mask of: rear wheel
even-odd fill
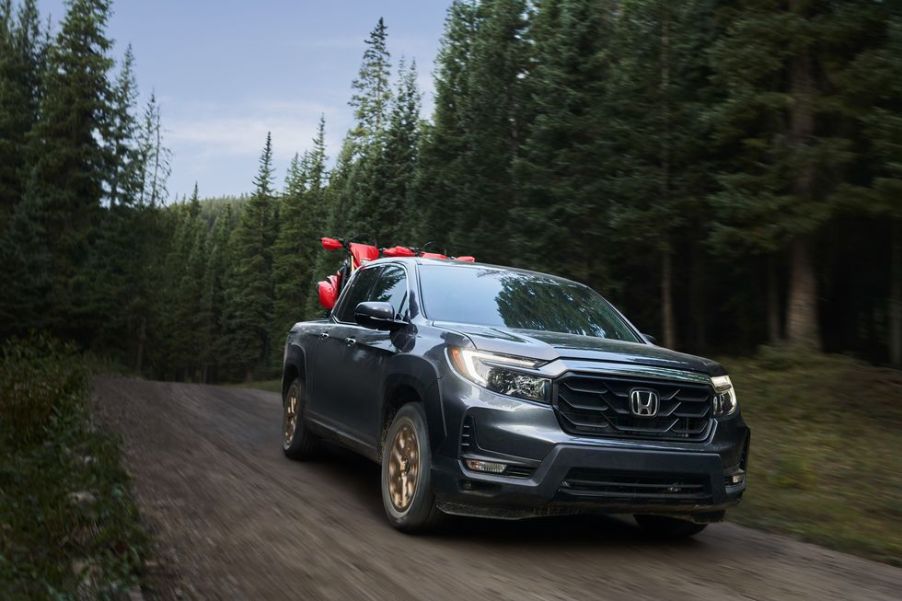
[[[651,515],[635,515],[634,518],[642,530],[653,536],[662,538],[675,539],[692,537],[706,528],[707,524],[698,524],[687,520],[663,516]]]
[[[383,505],[388,519],[394,527],[406,532],[423,531],[433,526],[439,521],[441,514],[436,505],[431,486],[431,455],[425,417],[422,407],[417,403],[410,403],[400,408],[387,432],[382,451],[382,471],[381,484]]]
[[[285,455],[291,459],[302,460],[306,459],[313,455],[317,447],[317,439],[307,428],[304,419],[305,398],[304,393],[305,388],[303,380],[295,379],[290,385],[283,398],[283,417],[282,421],[283,433],[282,449]]]

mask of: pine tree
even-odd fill
[[[317,132],[313,140],[313,145],[309,156],[310,160],[308,181],[310,192],[316,194],[322,193],[323,189],[327,183],[327,160],[325,144],[325,116],[321,115],[317,128]]]
[[[289,168],[286,191],[280,201],[279,229],[273,248],[274,315],[272,340],[281,340],[292,325],[303,317],[304,307],[308,292],[307,285],[310,280],[315,233],[311,229],[309,218],[311,154],[305,151],[303,158],[295,155]]]
[[[448,10],[434,75],[435,99],[433,123],[423,128],[420,158],[413,191],[419,214],[414,236],[423,244],[434,240],[446,247],[450,241],[450,231],[463,210],[468,210],[462,195],[470,177],[466,160],[468,148],[468,134],[465,104],[469,94],[469,71],[472,58],[472,47],[478,23],[476,3],[466,0],[453,0]],[[461,250],[467,253],[476,252],[473,248]]]
[[[384,129],[391,99],[391,94],[389,81],[391,68],[390,57],[386,44],[387,38],[387,29],[381,17],[365,42],[366,46],[358,76],[352,83],[354,93],[349,104],[354,110],[356,125],[350,134],[355,144],[362,148],[372,143],[375,137]]]
[[[217,216],[211,233],[203,281],[203,289],[201,304],[206,322],[200,336],[200,345],[202,349],[202,359],[204,372],[201,379],[205,382],[215,381],[227,369],[231,354],[235,350],[229,348],[225,321],[226,307],[225,289],[228,260],[229,238],[232,230],[230,206],[226,205],[226,210]]]
[[[61,332],[81,332],[80,338],[88,338],[92,327],[89,316],[82,315],[80,308],[85,306],[84,298],[91,283],[85,280],[82,270],[89,253],[92,232],[100,215],[100,202],[108,172],[108,154],[102,143],[108,124],[110,90],[107,75],[112,63],[107,54],[111,43],[104,33],[109,14],[108,0],[72,0],[60,32],[48,53],[48,68],[38,121],[28,136],[28,160],[31,166],[23,202],[31,205],[30,212],[39,216],[52,261],[53,288],[49,300],[52,307],[47,316],[48,323],[59,326]]]
[[[720,180],[724,191],[713,198],[719,215],[716,241],[723,246],[730,244],[766,252],[785,252],[789,268],[786,325],[788,342],[809,347],[819,346],[818,300],[819,290],[814,253],[817,235],[843,202],[841,190],[855,160],[848,117],[842,114],[838,90],[831,82],[862,51],[881,38],[873,36],[876,18],[884,8],[880,3],[816,3],[792,0],[785,5],[759,0],[743,0],[724,14],[728,31],[710,50],[720,84],[726,87],[729,96],[714,111],[723,143],[734,153],[731,168]]]
[[[390,74],[390,55],[386,46],[387,30],[381,17],[367,41],[359,74],[352,84],[354,93],[350,102],[355,114],[355,124],[346,137],[340,158],[346,162],[338,172],[347,176],[341,188],[335,188],[338,196],[334,217],[333,226],[344,235],[376,242],[375,221],[373,215],[373,208],[381,196],[384,182],[377,179],[377,171],[385,143],[385,133],[391,101]]]
[[[234,240],[236,271],[231,285],[235,312],[231,317],[234,336],[232,343],[240,354],[239,361],[245,372],[246,379],[251,379],[255,368],[267,365],[272,348],[271,327],[273,315],[272,262],[273,225],[273,174],[271,137],[269,133],[260,159],[260,167],[254,181],[255,191],[242,209]]]
[[[18,15],[14,15],[11,0],[6,0],[0,7],[0,234],[24,192],[26,169],[26,137],[37,119],[46,49],[42,41],[36,0],[25,0],[19,9]]]
[[[664,346],[673,347],[677,344],[675,297],[674,288],[677,250],[684,230],[697,231],[696,216],[703,212],[703,195],[715,185],[707,174],[711,171],[706,128],[700,118],[701,108],[712,94],[704,51],[711,41],[708,33],[712,17],[707,0],[674,3],[657,0],[653,2],[627,1],[620,3],[611,47],[612,65],[606,87],[607,100],[602,106],[607,132],[603,145],[609,152],[603,177],[611,203],[607,214],[611,225],[610,233],[625,249],[652,253],[656,257],[661,331]],[[689,246],[701,246],[705,237],[689,235]]]
[[[163,140],[160,107],[156,100],[156,95],[152,93],[144,112],[139,138],[139,174],[141,185],[140,203],[155,206],[165,203],[168,195],[167,183],[171,170],[170,162],[171,158],[171,152],[164,144]]]
[[[109,130],[106,138],[111,164],[109,168],[110,176],[107,195],[110,205],[136,203],[141,193],[144,155],[139,137],[139,126],[134,112],[137,104],[138,91],[133,71],[134,58],[130,44],[126,50],[120,72],[113,90],[112,112],[109,117]]]
[[[335,166],[324,180],[327,184],[314,193],[316,199],[311,205],[311,209],[316,212],[309,222],[314,225],[315,237],[332,236],[355,238],[357,233],[348,230],[352,226],[347,218],[348,196],[348,187],[353,165],[353,146],[347,136],[338,155]],[[324,251],[319,247],[318,239],[312,242],[314,250],[312,274],[308,289],[308,294],[305,315],[309,317],[321,315],[322,309],[319,304],[316,289],[316,283],[335,271],[339,266],[340,258],[337,254]],[[317,178],[313,178],[313,185],[316,185]],[[316,147],[324,149],[324,145],[320,144]],[[311,165],[316,165],[319,161],[313,161]]]
[[[566,275],[587,282],[602,282],[610,286],[605,263],[592,258],[601,256],[609,233],[605,217],[610,209],[604,202],[603,183],[606,176],[607,148],[598,140],[607,140],[606,119],[600,117],[609,72],[612,4],[600,7],[598,2],[583,0],[551,0],[540,3],[530,29],[534,66],[525,83],[528,95],[525,106],[532,119],[516,161],[515,172],[520,199],[509,213],[519,260],[532,267]]]
[[[477,5],[461,2],[453,3],[446,24],[445,40],[439,56],[439,73],[436,83],[436,124],[434,130],[427,133],[423,157],[425,171],[450,171],[451,177],[438,175],[433,183],[425,182],[431,176],[423,175],[417,187],[417,198],[447,204],[447,209],[427,208],[428,219],[447,233],[435,232],[435,238],[458,254],[470,253],[479,247],[483,260],[507,262],[508,209],[513,201],[512,165],[523,134],[520,113],[522,102],[522,81],[528,69],[527,45],[524,39],[526,3],[520,0],[488,0]],[[443,167],[442,158],[454,150],[457,156],[447,168]],[[442,213],[451,221],[436,221]],[[439,149],[446,141],[450,144],[448,150]]]
[[[402,58],[399,70],[397,87],[385,137],[385,143],[376,178],[385,184],[373,208],[374,234],[378,239],[394,244],[404,243],[411,244],[414,226],[411,219],[417,212],[417,207],[412,204],[411,193],[418,162],[421,94],[417,86],[417,74],[415,61],[407,68]]]
[[[47,320],[47,303],[50,287],[50,257],[46,242],[46,231],[41,222],[41,210],[35,203],[21,204],[27,174],[25,158],[27,136],[36,121],[45,48],[39,38],[39,20],[35,0],[26,0],[15,16],[11,0],[4,0],[0,5],[0,264],[4,265],[0,273],[0,336],[19,333],[42,326]]]
[[[890,3],[880,6],[880,12],[871,13],[867,47],[841,69],[830,74],[837,83],[841,94],[843,112],[855,123],[854,130],[861,133],[855,146],[865,150],[859,154],[855,171],[859,178],[845,184],[840,192],[845,199],[843,210],[844,215],[867,212],[880,220],[889,222],[889,258],[886,274],[889,278],[886,337],[890,364],[902,367],[902,5]]]
[[[202,218],[197,184],[195,184],[188,210],[188,238],[189,246],[180,289],[179,306],[183,312],[179,322],[181,333],[185,340],[184,350],[185,364],[191,379],[203,381],[207,369],[203,353],[197,353],[198,341],[204,340],[211,318],[212,308],[203,302],[206,285],[205,278],[209,251],[208,246],[208,223]]]

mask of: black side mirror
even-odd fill
[[[657,339],[653,336],[649,334],[642,334],[642,335],[647,342],[651,344],[656,345],[657,343]]]
[[[355,320],[357,324],[365,327],[382,330],[395,330],[405,325],[402,321],[396,320],[394,310],[390,303],[384,302],[363,302],[358,304],[355,310]]]

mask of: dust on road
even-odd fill
[[[208,599],[463,600],[641,600],[790,599],[896,600],[902,590],[901,569],[730,524],[713,525],[694,540],[670,544],[647,539],[629,522],[599,517],[572,517],[513,522],[455,519],[435,535],[411,536],[394,531],[383,519],[377,465],[337,449],[310,463],[289,462],[280,451],[280,400],[277,394],[242,389],[103,377],[95,382],[95,400],[103,422],[124,437],[127,465],[134,478],[139,505],[160,547],[151,568],[149,599]]]

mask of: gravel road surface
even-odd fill
[[[157,541],[156,556],[149,566],[148,599],[429,600],[700,600],[736,599],[902,600],[902,570],[782,537],[729,524],[713,525],[695,539],[673,544],[646,539],[630,521],[598,517],[572,517],[513,522],[455,519],[434,535],[413,537],[396,532],[384,520],[379,493],[379,467],[338,448],[312,463],[287,461],[280,449],[280,398],[276,394],[237,388],[155,382],[121,378],[99,378],[95,383],[95,400],[103,423],[124,437],[127,466],[134,477],[139,506]]]

